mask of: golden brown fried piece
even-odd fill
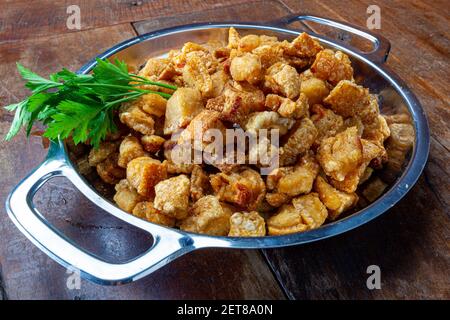
[[[128,163],[126,173],[127,179],[130,185],[135,188],[140,195],[150,198],[154,196],[155,192],[155,185],[159,182],[167,178],[167,172],[166,165],[157,160],[153,159],[149,157],[140,157],[135,159],[134,159]]]
[[[323,140],[318,150],[317,158],[322,168],[327,175],[338,181],[343,181],[347,175],[360,166],[363,161],[363,153],[361,139],[358,135],[356,127],[351,127],[333,137],[328,138]]]
[[[309,77],[311,78],[306,79],[301,82],[301,88],[300,92],[306,96],[308,101],[311,106],[315,104],[321,104],[326,96],[327,97],[330,91],[325,81],[314,77]]]
[[[263,75],[260,57],[250,53],[246,53],[241,56],[237,56],[231,60],[230,71],[232,78],[237,81],[246,81],[251,84],[255,84],[262,80]]]
[[[309,229],[317,228],[324,223],[328,215],[325,205],[321,202],[317,193],[311,193],[293,199],[292,204],[283,205],[276,214],[269,218],[267,222],[269,235],[281,235],[305,231]]]
[[[230,228],[230,219],[232,212],[230,207],[224,204],[220,203],[218,198],[212,195],[208,195],[199,199],[192,207],[190,216],[181,222],[180,228],[185,231],[212,235],[223,236],[228,235]]]
[[[316,56],[319,52],[323,50],[323,47],[315,40],[306,33],[303,32],[296,38],[290,43],[285,46],[285,54],[298,57],[305,58],[312,58]]]
[[[319,146],[323,139],[335,136],[337,133],[341,132],[344,128],[344,122],[343,118],[339,115],[335,114],[332,110],[324,108],[323,106],[317,104],[311,107],[312,114],[310,118],[313,122],[318,131],[318,135],[315,144]]]
[[[135,158],[142,157],[147,155],[138,139],[134,136],[131,135],[124,138],[121,143],[119,148],[119,152],[118,165],[123,168],[126,168],[128,163]]]
[[[287,64],[281,63],[276,63],[269,68],[266,73],[265,78],[264,86],[272,92],[278,94],[280,94],[287,98],[294,99],[298,97],[300,93],[300,89],[301,83],[300,78],[295,68]]]
[[[343,180],[339,181],[335,179],[331,178],[331,182],[333,186],[342,191],[349,193],[355,192],[359,184],[361,179],[366,172],[366,167],[370,164],[372,160],[383,155],[385,151],[383,147],[381,147],[377,144],[365,139],[361,139],[362,149],[362,163],[347,174]]]
[[[155,187],[155,193],[154,206],[163,213],[171,217],[178,219],[183,219],[188,215],[188,211],[190,190],[190,179],[185,175],[180,175],[159,182]]]
[[[192,201],[197,201],[204,196],[212,192],[212,190],[208,175],[204,171],[200,165],[194,165],[191,176],[190,193]]]
[[[143,201],[136,204],[132,212],[132,214],[138,217],[146,220],[150,222],[165,226],[172,227],[175,225],[175,219],[169,216],[163,214],[153,206],[153,203],[149,201]]]
[[[370,101],[369,98],[369,90],[352,82],[347,80],[341,80],[336,86],[324,100],[324,104],[330,105],[331,109],[336,113],[344,117],[350,117],[362,114],[369,106]]]
[[[219,200],[234,204],[243,209],[252,211],[257,208],[264,198],[266,190],[264,182],[258,172],[251,169],[245,169],[239,172],[233,172],[229,174],[221,173],[211,175],[210,179],[211,185],[215,194]]]
[[[140,97],[136,100],[132,102],[132,105],[138,107],[148,114],[158,117],[164,116],[167,103],[167,100],[161,96],[157,94],[150,93]]]
[[[138,75],[141,76],[146,77],[155,76],[159,77],[159,76],[168,65],[171,61],[168,59],[164,59],[150,58],[146,63],[144,67],[139,71]]]
[[[227,236],[240,237],[252,237],[265,236],[266,234],[265,220],[255,211],[250,212],[237,212],[233,214],[230,218],[230,230]]]
[[[257,133],[261,129],[265,129],[269,130],[274,129],[279,129],[279,136],[286,134],[290,128],[291,129],[295,122],[295,120],[281,117],[278,112],[268,111],[262,112],[257,112],[250,114],[248,119],[244,127],[248,131],[253,133]]]
[[[311,70],[315,77],[327,81],[333,85],[337,85],[339,81],[344,80],[351,80],[353,77],[353,69],[350,61],[347,55],[339,51],[334,52],[330,49],[326,49],[321,51],[317,54],[314,62],[312,66],[311,65]]]
[[[154,134],[154,128],[155,122],[152,116],[143,111],[139,106],[132,103],[127,104],[123,104],[120,109],[119,116],[120,121],[132,129],[140,133],[145,134]]]
[[[312,189],[314,180],[317,175],[319,171],[319,166],[313,154],[308,154],[303,156],[294,167],[292,172],[285,175],[280,178],[277,184],[276,190],[280,193],[286,194],[292,197],[297,195],[309,193]]]
[[[117,203],[118,207],[127,212],[131,213],[138,202],[145,200],[142,196],[138,194],[136,190],[128,183],[127,179],[124,179],[115,185],[116,192],[113,199]]]
[[[276,214],[270,217],[267,221],[268,230],[268,234],[272,236],[289,234],[294,233],[306,231],[308,228],[304,222],[299,211],[291,204],[285,204],[278,210]]]
[[[164,134],[173,134],[179,129],[187,126],[194,117],[202,111],[203,105],[201,94],[198,90],[190,88],[179,88],[170,98],[167,103],[166,114],[165,112]],[[143,133],[146,134],[153,134],[151,133]]]
[[[145,135],[141,137],[141,143],[143,147],[144,150],[150,153],[156,153],[161,149],[164,144],[166,140],[162,137],[158,135]]]
[[[356,205],[358,201],[358,196],[354,193],[346,193],[338,190],[326,182],[325,178],[318,176],[315,181],[314,189],[318,194],[320,199],[327,208],[329,213],[328,218],[331,220],[336,220],[339,216],[342,213]]]
[[[270,109],[279,113],[282,117],[294,119],[300,119],[308,114],[309,104],[306,95],[300,94],[299,98],[295,102],[288,98],[285,98],[275,94],[267,94],[265,101],[265,106]]]
[[[309,150],[316,138],[318,134],[318,132],[312,121],[308,118],[304,118],[299,120],[296,125],[287,136],[286,142],[283,145],[280,151],[280,165],[283,166],[290,165],[294,164],[297,160],[297,156]]]
[[[327,210],[324,204],[321,202],[317,193],[310,193],[293,199],[292,203],[294,207],[301,215],[303,222],[307,225],[308,229],[314,229],[320,227],[324,223],[327,218],[328,214]]]
[[[213,58],[203,53],[195,52],[191,52],[186,55],[186,59],[182,74],[184,83],[189,87],[195,89],[199,91],[203,97],[210,97],[213,89],[213,85],[211,77],[209,71],[212,61],[209,59]]]
[[[195,149],[198,143],[201,150],[209,144],[206,138],[205,133],[211,129],[215,129],[221,132],[223,137],[225,137],[225,132],[226,128],[220,119],[220,113],[216,111],[206,109],[197,114],[187,127],[181,134],[177,142],[178,144],[191,143]],[[195,144],[195,141],[200,142]],[[195,136],[197,133],[198,137]]]
[[[227,84],[222,95],[213,99],[209,99],[206,106],[207,109],[218,111],[220,114],[220,119],[226,121],[240,124],[244,124],[247,117],[251,112],[264,111],[265,107],[264,108],[265,97],[262,91],[250,85],[234,83],[233,85]]]

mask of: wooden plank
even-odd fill
[[[274,20],[285,16],[290,13],[285,6],[277,1],[257,0],[251,0],[239,5],[230,5],[220,8],[212,7],[204,11],[180,15],[178,14],[168,15],[162,19],[154,19],[135,22],[133,24],[138,34],[143,34],[152,31],[168,27],[194,23],[217,22],[231,21],[234,22],[246,22],[250,21],[257,22],[265,22]]]
[[[285,298],[264,259],[258,251],[203,250],[179,259],[165,268],[136,283],[119,287],[104,287],[83,281],[80,290],[69,290],[66,286],[67,275],[66,270],[48,257],[27,240],[11,222],[2,206],[0,210],[0,233],[2,237],[0,244],[0,264],[2,275],[0,288],[4,288],[8,298],[13,299],[164,299],[189,298],[252,298],[256,299]],[[90,203],[69,183],[62,181],[50,181],[35,201],[41,210],[56,227],[80,245],[109,261],[122,262],[139,254],[149,247],[150,241],[147,235],[100,210]],[[114,44],[136,35],[130,23],[110,27],[4,44],[0,44],[0,72],[4,75],[0,81],[0,94],[5,104],[17,101],[27,94],[18,80],[19,76],[15,70],[15,62],[19,61],[40,74],[48,74],[64,67],[75,70],[91,58]],[[42,147],[40,138],[32,137],[28,142],[22,134],[10,142],[0,142],[0,170],[2,174],[2,187],[0,191],[0,202],[4,202],[9,191],[44,158],[46,151]],[[0,116],[0,136],[6,135],[12,117],[2,109]]]
[[[448,39],[448,19],[436,8],[443,8],[431,2],[429,6],[430,10],[423,14],[424,3],[417,1],[404,2],[396,1],[380,1],[376,3],[381,7],[382,25],[380,32],[392,42],[392,49],[387,65],[406,81],[417,95],[427,113],[432,133],[430,158],[424,173],[418,183],[401,202],[375,221],[348,233],[317,243],[296,247],[265,251],[266,257],[291,298],[306,299],[444,299],[450,298],[450,281],[447,274],[450,264],[449,241],[450,235],[448,206],[450,197],[449,178],[450,174],[449,139],[449,122],[442,119],[449,119],[448,98],[448,54],[450,46]],[[357,24],[364,27],[367,19],[366,10],[371,1],[323,1],[317,2],[282,0],[294,12],[307,12]],[[373,264],[381,267],[382,290],[369,290],[366,286],[366,267]]]
[[[69,30],[66,23],[69,16],[66,9],[71,5],[78,5],[80,9],[81,30],[86,30],[94,28],[154,18],[159,18],[171,15],[181,15],[191,12],[201,12],[207,9],[233,5],[246,2],[242,0],[228,0],[219,2],[214,0],[186,0],[182,1],[172,0],[126,0],[122,1],[108,0],[98,0],[94,1],[82,0],[67,1],[63,0],[42,0],[38,3],[25,0],[19,1],[1,1],[0,6],[0,42],[32,38],[79,31],[77,30]]]

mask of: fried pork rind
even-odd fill
[[[313,186],[314,180],[317,175],[319,171],[319,166],[313,155],[307,154],[299,160],[297,164],[294,166],[293,171],[286,174],[281,177],[278,182],[276,188],[277,192],[286,194],[292,197],[297,195],[309,193]]]
[[[150,198],[154,196],[155,192],[155,185],[159,182],[167,178],[167,172],[166,165],[155,159],[148,157],[140,157],[132,160],[128,163],[126,173],[127,179],[130,185],[135,188],[140,195]]]
[[[303,222],[307,225],[308,229],[314,229],[320,227],[324,223],[328,216],[327,210],[325,206],[321,201],[317,193],[310,193],[293,199],[292,203],[295,209],[298,210],[301,215]]]
[[[295,233],[317,228],[321,226],[325,221],[328,215],[325,205],[321,202],[317,193],[312,193],[295,198],[292,200],[292,204],[286,204],[281,207],[276,214],[269,218],[267,222],[269,235],[281,235]]]
[[[194,164],[186,163],[173,163],[172,161],[168,160],[164,160],[163,163],[166,167],[167,169],[167,173],[171,175],[186,174],[191,174],[195,165]]]
[[[92,148],[89,153],[88,160],[90,166],[95,166],[100,163],[107,159],[107,158],[118,150],[118,148],[119,144],[115,142],[102,142],[96,150],[96,148]]]
[[[279,113],[282,117],[294,119],[300,119],[308,114],[309,104],[306,95],[300,94],[299,98],[295,102],[288,98],[285,98],[275,94],[267,94],[265,101],[265,106],[270,109]]]
[[[133,105],[138,105],[142,110],[149,114],[154,116],[159,117],[163,116],[165,113],[167,102],[167,100],[161,96],[157,94],[150,93],[142,96],[135,101],[134,101]]]
[[[312,121],[308,118],[304,118],[296,122],[297,123],[288,135],[287,139],[280,150],[280,165],[283,166],[290,165],[294,164],[297,160],[298,155],[305,152],[309,150],[315,140],[317,136],[318,132]]]
[[[242,52],[250,52],[261,44],[261,40],[259,36],[255,35],[246,35],[239,40],[237,49]]]
[[[233,214],[230,218],[230,230],[227,236],[240,237],[252,237],[265,236],[266,234],[265,220],[255,211],[250,212],[237,212]]]
[[[140,76],[147,77],[154,76],[159,77],[159,76],[164,70],[169,65],[170,61],[169,59],[165,59],[151,58],[146,63],[144,67],[139,71],[138,75]]]
[[[208,195],[199,199],[199,200],[192,205],[190,212],[190,216],[183,220],[180,226],[182,230],[190,232],[221,236],[224,236],[228,234],[230,230],[230,219],[232,212],[230,207],[220,202],[218,198],[212,195]]]
[[[301,87],[300,92],[306,96],[308,101],[311,106],[315,104],[321,104],[326,96],[327,97],[330,91],[325,81],[314,77],[301,81]]]
[[[314,190],[318,193],[319,197],[323,204],[327,207],[329,215],[328,214],[328,219],[332,220],[336,220],[339,216],[341,214],[356,205],[358,201],[358,196],[354,193],[346,193],[338,190],[329,184],[327,182],[323,177],[319,176],[315,179]]]
[[[241,56],[234,57],[231,62],[230,68],[230,72],[233,79],[237,81],[246,81],[251,84],[255,84],[262,80],[263,75],[262,70],[261,61],[259,56],[250,53],[246,53]]]
[[[295,120],[281,117],[278,112],[268,111],[264,111],[262,112],[257,112],[250,115],[244,128],[250,132],[257,133],[261,129],[265,129],[269,130],[274,129],[278,129],[281,136],[287,133],[289,129],[291,129],[295,122]]]
[[[297,38],[295,38],[292,42],[285,46],[285,54],[302,58],[312,58],[316,56],[319,52],[323,50],[323,48],[317,41],[312,38],[306,33],[302,32]]]
[[[143,201],[136,204],[132,212],[132,214],[138,217],[146,220],[150,222],[165,226],[171,227],[175,226],[176,220],[169,216],[163,214],[153,206],[153,203],[149,201]]]
[[[365,110],[369,108],[370,101],[369,98],[369,90],[352,82],[347,80],[341,80],[336,86],[324,100],[324,104],[330,105],[331,109],[336,113],[344,117],[352,117],[357,115],[361,115]]]
[[[233,85],[227,84],[222,95],[213,99],[209,99],[206,106],[206,109],[218,111],[220,114],[220,119],[226,121],[240,124],[244,124],[247,117],[251,112],[264,111],[265,107],[264,105],[265,99],[264,93],[260,90],[250,85],[234,83]]]
[[[272,236],[289,234],[306,231],[308,227],[304,222],[299,211],[291,204],[284,204],[277,212],[276,214],[270,217],[267,221],[268,230],[268,234]]]
[[[144,200],[144,197],[138,194],[136,190],[128,183],[127,179],[123,179],[115,185],[116,192],[113,199],[115,201],[119,208],[131,214],[136,204]]]
[[[190,181],[190,193],[192,201],[197,201],[204,196],[212,192],[211,183],[210,185],[209,177],[206,173],[202,168],[202,167],[198,165],[194,165],[191,176]]]
[[[264,86],[274,93],[283,95],[283,96],[291,99],[295,99],[299,96],[301,83],[300,78],[295,68],[287,64],[281,63],[276,63],[269,68],[266,73],[265,78]]]
[[[365,139],[361,139],[362,151],[362,163],[349,173],[345,177],[342,181],[331,178],[331,182],[333,186],[342,191],[349,193],[355,192],[358,186],[361,182],[360,181],[366,172],[366,169],[372,160],[383,155],[385,151],[384,148],[373,142]]]
[[[142,134],[154,134],[154,128],[155,122],[152,116],[145,112],[140,108],[138,104],[131,103],[127,103],[122,105],[120,109],[119,116],[120,121],[132,129]]]
[[[196,52],[191,52],[186,55],[186,59],[182,74],[184,83],[189,87],[196,89],[200,92],[203,97],[210,97],[212,93],[213,89],[213,85],[209,70],[212,63],[212,57],[195,51]]]
[[[343,181],[347,175],[360,166],[363,161],[363,153],[361,139],[358,135],[357,128],[355,127],[351,127],[333,137],[328,138],[323,140],[318,150],[317,158],[322,168],[328,176],[330,176],[337,181]]]
[[[118,165],[123,168],[126,168],[128,163],[135,158],[142,157],[147,155],[138,139],[134,136],[131,135],[124,138],[121,143],[119,148],[119,152]]]
[[[318,131],[318,135],[315,143],[319,146],[323,139],[335,136],[337,133],[341,132],[344,128],[344,122],[343,118],[339,115],[335,114],[332,110],[324,108],[323,106],[317,104],[311,107],[312,114],[310,118],[313,122]]]
[[[195,116],[201,112],[203,108],[202,96],[198,90],[190,88],[180,88],[168,99],[165,117],[164,130],[164,134],[173,134],[179,129],[187,126]],[[146,134],[153,134],[151,133],[143,133]]]
[[[268,192],[265,199],[269,205],[275,208],[281,207],[281,206],[290,202],[291,201],[291,197],[286,194],[274,192]]]
[[[229,27],[228,43],[228,47],[232,49],[237,49],[239,45],[240,40],[240,36],[236,29],[232,27],[230,29]]]
[[[337,85],[341,80],[351,80],[353,77],[353,69],[350,60],[347,55],[339,51],[334,52],[328,48],[317,53],[315,60],[312,66],[311,65],[311,70],[315,77],[327,81],[333,85]]]
[[[210,176],[210,182],[214,192],[220,201],[223,201],[231,203],[243,209],[251,211],[257,208],[264,198],[266,191],[265,184],[258,172],[248,168],[238,172],[232,172],[228,174],[222,172],[222,173],[215,174]]]
[[[184,219],[188,214],[190,187],[190,179],[185,175],[180,175],[159,182],[155,187],[155,192],[154,207],[163,213],[171,217],[178,219]]]
[[[212,110],[204,109],[197,115],[194,118],[187,127],[181,134],[177,142],[178,144],[191,143],[194,148],[197,146],[194,142],[197,138],[201,142],[199,147],[203,150],[204,147],[210,143],[206,139],[205,134],[208,130],[213,129],[219,130],[224,138],[226,128],[220,119],[220,113],[216,111]],[[198,137],[194,136],[198,133]]]
[[[268,44],[263,44],[253,50],[252,53],[260,57],[262,67],[264,70],[269,68],[273,65],[277,63],[285,63],[286,61],[283,55],[284,51],[283,47],[278,43],[272,43]]]
[[[118,163],[119,153],[115,153],[110,155],[107,159],[100,163],[96,165],[97,172],[101,179],[105,182],[109,184],[114,184],[118,183],[121,179],[125,178],[125,170],[117,165],[117,161]]]
[[[144,150],[150,153],[156,153],[161,149],[164,144],[166,140],[162,137],[158,135],[143,135],[140,140]]]

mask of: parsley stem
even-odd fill
[[[141,80],[143,84],[154,85],[170,89],[175,90],[178,88],[175,86],[160,82],[155,82],[147,79],[147,78],[133,74],[130,74],[130,76]]]

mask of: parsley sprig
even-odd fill
[[[113,111],[119,107],[122,103],[136,99],[144,94],[155,93],[167,99],[172,95],[166,93],[145,89],[141,86],[148,85],[153,85],[174,90],[178,88],[165,83],[151,81],[146,78],[128,72],[128,66],[123,62],[115,59],[114,63],[107,60],[97,59],[97,64],[93,69],[92,74],[84,75],[77,74],[65,69],[59,72],[52,74],[46,79],[17,63],[17,68],[23,79],[27,81],[25,85],[33,93],[23,101],[5,107],[9,112],[16,112],[10,129],[5,138],[9,140],[17,134],[23,126],[26,130],[26,135],[30,135],[34,122],[39,121],[47,126],[43,136],[53,140],[59,138],[63,139],[72,136],[75,143],[85,142],[97,147],[110,131],[114,133],[117,129],[113,119]]]

